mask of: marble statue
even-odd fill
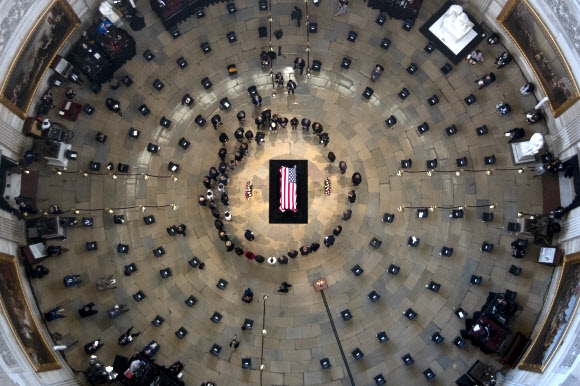
[[[467,15],[463,12],[463,8],[458,5],[452,5],[442,17],[442,21],[441,30],[445,32],[448,36],[452,36],[457,41],[464,37],[468,33],[471,31],[474,25],[469,19]]]

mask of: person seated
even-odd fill
[[[523,95],[528,95],[532,93],[534,91],[535,87],[531,82],[526,82],[520,89],[520,93]]]
[[[166,373],[171,377],[177,377],[184,367],[183,363],[180,361],[178,361],[174,363],[167,369]]]
[[[472,65],[475,64],[480,61],[484,61],[483,54],[480,50],[474,50],[466,57],[465,61],[470,64]]]
[[[155,341],[156,340],[152,340],[148,345],[144,347],[142,351],[139,353],[143,356],[144,356],[149,359],[153,357],[158,351],[160,347]]]
[[[518,258],[522,258],[525,256],[526,250],[522,248],[518,248],[514,250],[513,249],[512,255],[513,257]]]
[[[496,111],[498,115],[502,116],[507,114],[511,112],[511,106],[508,104],[502,101],[499,101],[496,105]]]
[[[473,83],[478,83],[479,87],[480,85],[479,90],[480,90],[492,83],[496,80],[496,78],[493,72],[490,73],[485,75],[480,79],[477,80]]]
[[[34,208],[31,203],[28,203],[23,200],[24,199],[20,199],[16,201],[19,206],[19,209],[21,213],[24,213],[35,214],[39,213],[39,210]]]
[[[261,60],[262,69],[264,69],[268,68],[269,65],[270,67],[270,57],[266,51],[262,51],[260,55],[260,62]]]
[[[93,308],[97,306],[92,302],[91,303],[84,305],[83,308],[79,309],[78,311],[80,316],[83,318],[94,315],[98,313],[98,310],[97,310]]]
[[[42,265],[38,265],[32,270],[31,275],[31,277],[40,279],[49,274],[50,272],[50,270],[44,266]]]
[[[186,236],[186,232],[185,232],[187,228],[186,225],[182,224],[180,224],[176,229],[176,233],[181,235]]]
[[[283,76],[281,72],[278,72],[275,76],[275,83],[277,86],[278,87],[284,87],[284,80]]]
[[[252,99],[252,103],[256,106],[254,107],[261,107],[262,105],[262,98],[259,94],[255,94]]]
[[[112,98],[107,98],[106,101],[106,106],[109,110],[118,114],[122,117],[122,113],[120,107],[120,102]]]
[[[70,87],[65,90],[65,97],[69,100],[76,100],[76,92]]]
[[[348,1],[346,0],[339,0],[337,11],[335,15],[335,17],[339,15],[345,14],[348,10]]]
[[[47,252],[49,256],[55,256],[60,255],[65,252],[69,251],[70,250],[66,248],[61,246],[51,245],[47,247]]]
[[[50,204],[49,211],[47,211],[51,214],[62,214],[63,212],[57,205],[53,204],[51,206]]]
[[[103,132],[98,132],[96,136],[96,140],[99,142],[104,143],[106,142],[107,136],[102,133]]]
[[[380,65],[377,64],[371,73],[371,81],[373,82],[377,80],[382,74],[384,70],[384,68]]]
[[[500,65],[496,68],[500,69],[507,65],[508,64],[512,61],[512,58],[510,54],[506,51],[505,51],[496,59],[495,64],[496,64]]]
[[[104,344],[101,344],[100,341],[101,340],[100,338],[96,340],[96,341],[88,343],[84,346],[84,349],[86,353],[91,355],[97,352]]]
[[[53,96],[52,91],[48,90],[43,94],[43,95],[41,98],[41,102],[50,108],[53,109],[56,107],[53,103]]]
[[[525,135],[525,130],[522,128],[514,128],[504,133],[505,137],[510,137],[510,139],[507,143],[511,143],[515,141],[524,137]]]
[[[526,114],[526,120],[528,124],[533,124],[538,122],[542,120],[542,116],[540,112],[536,110]]]
[[[62,315],[63,309],[59,306],[57,306],[57,307],[51,310],[44,314],[44,317],[47,322],[55,320],[61,318],[66,318],[67,316],[66,315]]]
[[[498,34],[494,33],[492,33],[487,40],[487,43],[490,45],[494,45],[499,43],[500,41],[500,37]]]

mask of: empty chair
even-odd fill
[[[384,213],[384,214],[382,218],[382,222],[389,223],[393,223],[394,219],[395,219],[395,215],[393,214],[388,213]]]
[[[330,362],[328,358],[324,358],[320,360],[320,364],[322,369],[327,369],[331,367],[331,366]]]
[[[445,75],[449,74],[452,71],[453,67],[448,63],[447,63],[439,69]]]
[[[310,22],[308,25],[309,34],[310,33],[317,33],[317,28],[318,24],[315,22]]]
[[[461,349],[462,348],[465,346],[465,340],[463,339],[459,336],[458,336],[453,340],[453,344],[457,347]]]
[[[160,274],[163,279],[168,278],[172,276],[172,272],[170,268],[167,268],[160,270]]]
[[[427,169],[433,169],[437,168],[438,164],[437,158],[432,160],[428,160],[426,161],[426,165]]]
[[[158,258],[162,257],[166,253],[163,247],[161,246],[153,250],[154,255]]]
[[[130,264],[125,266],[124,268],[124,272],[125,276],[129,276],[135,272],[137,272],[137,268],[135,264],[133,263]]]
[[[386,381],[383,375],[381,374],[379,374],[373,378],[376,384],[376,385],[380,386],[386,384]]]
[[[341,67],[348,70],[349,69],[352,62],[353,61],[349,58],[345,57],[342,59],[341,66]]]
[[[203,53],[206,54],[210,52],[211,52],[211,48],[208,42],[203,42],[200,46],[202,50]]]
[[[485,156],[484,159],[484,164],[487,165],[494,165],[496,163],[496,159],[495,155],[490,155],[492,156]]]
[[[435,378],[436,376],[436,374],[429,368],[427,368],[423,373],[426,379],[429,381]]]
[[[410,19],[405,19],[403,24],[401,28],[408,32],[411,30],[414,25],[414,21]]]
[[[222,318],[222,314],[216,311],[211,317],[210,320],[215,323],[219,323],[220,322]]]
[[[464,157],[456,159],[456,165],[459,167],[464,167],[468,165],[468,161],[467,157]]]
[[[383,26],[386,21],[386,16],[384,14],[380,13],[376,20],[376,23],[381,26]]]
[[[410,168],[411,168],[412,164],[412,160],[410,159],[406,160],[402,160],[401,163],[401,168],[405,169]]]
[[[482,281],[482,276],[480,276],[472,275],[470,280],[470,284],[475,285],[481,285]]]
[[[482,222],[491,222],[493,220],[494,216],[494,214],[490,212],[484,212],[482,215]]]
[[[159,327],[163,324],[164,320],[165,319],[158,315],[152,320],[151,324],[157,327]]]
[[[117,252],[120,253],[127,254],[129,251],[129,246],[125,244],[118,244],[117,248]]]
[[[233,43],[237,41],[237,39],[236,35],[234,31],[232,31],[228,33],[227,32],[226,36],[228,40],[229,43]]]
[[[507,288],[504,294],[504,296],[507,300],[511,301],[514,301],[517,296],[517,292],[512,291],[508,289]]]
[[[154,59],[155,57],[155,55],[148,49],[147,49],[143,52],[143,56],[148,62]]]
[[[201,261],[196,257],[194,257],[188,261],[188,263],[192,268],[196,268],[200,265]]]
[[[402,98],[400,99],[405,100],[410,94],[409,90],[405,88],[403,88],[398,94],[399,98]]]
[[[418,315],[415,311],[410,308],[407,309],[407,310],[403,312],[403,315],[411,321],[415,319]]]
[[[451,125],[451,126],[446,128],[445,131],[448,136],[451,136],[457,133],[458,131],[456,125]]]
[[[369,99],[370,99],[374,92],[374,90],[372,88],[368,87],[366,87],[362,94],[363,97],[368,100]]]
[[[152,84],[154,88],[158,91],[162,90],[164,87],[165,86],[163,82],[159,79],[155,79]]]
[[[471,94],[465,98],[464,99],[465,102],[468,106],[476,102],[477,99],[476,99],[475,95]]]
[[[444,337],[438,332],[435,332],[430,338],[434,343],[439,344],[443,342],[444,341]]]
[[[161,126],[166,127],[164,128],[169,128],[171,126],[172,122],[172,121],[168,119],[164,116],[160,119],[160,121],[159,122]]]
[[[392,275],[395,276],[400,272],[400,267],[393,264],[390,264],[389,268],[388,268],[387,272]]]
[[[347,309],[340,312],[342,319],[345,321],[352,319],[352,313]]]
[[[133,295],[134,300],[138,302],[142,301],[146,296],[145,295],[143,292],[144,291],[139,290],[138,292]]]
[[[368,294],[368,298],[373,302],[376,302],[378,299],[379,301],[380,295],[374,290]]]
[[[464,210],[462,209],[453,209],[448,217],[456,219],[459,218],[463,218],[464,216]]]
[[[383,38],[381,42],[380,47],[386,50],[390,47],[391,43],[391,41],[387,38]]]
[[[384,343],[388,341],[389,339],[385,331],[382,331],[375,335],[380,343]]]
[[[408,353],[401,358],[405,366],[408,366],[414,363],[414,358],[413,360],[412,356]]]
[[[418,69],[418,66],[416,64],[412,63],[410,63],[406,70],[409,74],[413,75]]]
[[[216,344],[213,344],[213,345],[209,352],[212,355],[217,357],[221,351],[222,347]]]
[[[434,95],[427,99],[428,104],[432,107],[439,103],[439,99],[437,95],[434,94]]]
[[[394,126],[397,122],[396,116],[392,115],[386,120],[385,119],[386,126],[390,128]]]
[[[426,285],[427,286],[425,287],[433,292],[437,293],[440,289],[441,288],[441,284],[437,283],[433,281],[430,282],[430,283]]]
[[[417,131],[418,130],[420,134],[423,134],[429,131],[429,125],[425,122],[422,123],[422,124],[417,127]]]
[[[351,352],[351,355],[357,360],[362,359],[360,358],[364,357],[364,353],[357,347],[356,349]]]
[[[176,64],[182,69],[186,68],[188,66],[188,62],[183,58],[185,57],[180,57],[176,60]]]
[[[191,144],[192,143],[185,138],[183,137],[179,140],[178,144],[181,148],[185,150],[188,149]]]
[[[478,136],[482,136],[488,134],[488,127],[485,125],[482,126],[477,128],[476,127],[476,132]]]
[[[251,358],[242,358],[242,363],[241,367],[244,369],[250,369],[251,367]]]
[[[449,257],[452,256],[453,252],[453,248],[448,248],[450,247],[443,246],[440,252],[440,255],[443,256]]]
[[[520,231],[520,225],[519,223],[509,222],[508,221],[507,230],[510,232],[516,233]]]
[[[354,43],[356,40],[358,36],[358,34],[354,31],[350,30],[347,37],[347,41]]]
[[[226,5],[227,10],[229,15],[236,13],[237,11],[235,4],[235,3],[232,2],[227,4]]]
[[[192,295],[185,300],[185,304],[189,307],[193,307],[197,302],[198,300]]]
[[[213,85],[211,81],[210,81],[208,77],[206,77],[201,80],[201,83],[204,88],[204,89],[208,89],[212,87]]]
[[[479,249],[483,252],[491,253],[493,250],[494,246],[495,245],[490,243],[484,242],[483,241],[481,248]]]
[[[176,25],[175,25],[171,27],[169,31],[174,40],[175,39],[176,39],[181,36],[181,35]]]
[[[518,276],[521,274],[522,270],[522,268],[520,267],[514,266],[516,265],[511,265],[508,271],[508,272],[514,276]]]
[[[184,327],[180,327],[175,333],[175,335],[178,337],[176,338],[183,339],[188,333],[188,332]]]
[[[434,50],[435,48],[435,44],[431,42],[429,42],[424,48],[424,50],[427,54],[431,54]]]
[[[151,153],[158,153],[160,149],[160,146],[158,145],[156,145],[150,142],[147,147],[147,151]]]
[[[143,217],[144,221],[146,225],[151,225],[155,223],[155,217],[152,215],[148,215],[150,216]]]
[[[355,275],[356,276],[360,276],[364,271],[357,263],[351,270]]]

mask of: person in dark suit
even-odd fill
[[[185,232],[187,228],[186,225],[182,224],[181,224],[177,227],[176,232],[178,234],[182,234],[180,235],[186,236],[186,232]]]
[[[98,313],[98,310],[94,309],[97,306],[92,302],[90,303],[85,305],[80,309],[78,311],[80,316],[83,318],[94,315]]]
[[[299,123],[298,119],[295,117],[293,117],[290,121],[291,126],[292,130],[296,130]]]
[[[256,106],[254,107],[261,107],[262,105],[262,98],[259,94],[255,94],[252,99],[252,103]]]
[[[247,130],[244,135],[247,141],[252,141],[254,137],[254,135],[252,131],[251,130]]]
[[[235,246],[234,251],[238,256],[242,256],[244,254],[244,250],[240,247],[236,247]]]
[[[135,326],[131,326],[126,332],[119,337],[118,341],[119,345],[124,346],[128,345],[133,339],[134,338],[140,335],[140,332],[134,333],[136,334],[131,334],[131,332],[134,327]]]
[[[301,255],[304,256],[305,256],[311,253],[311,248],[307,245],[303,245],[299,250]]]
[[[290,251],[286,254],[291,258],[296,258],[298,255],[298,251],[294,250]]]
[[[327,248],[328,248],[334,244],[335,240],[335,239],[334,235],[330,235],[326,237],[325,236],[324,243]]]
[[[219,176],[219,173],[217,169],[213,166],[212,166],[209,171],[209,177],[215,181],[217,181],[217,177]]]
[[[224,161],[225,161],[226,156],[228,155],[227,150],[224,146],[223,148],[220,148],[219,152],[218,150],[218,155],[221,160]]]
[[[260,130],[264,129],[265,122],[263,117],[264,116],[260,115],[255,119],[255,123],[257,126],[257,130]]]
[[[288,292],[288,288],[292,287],[292,285],[287,283],[288,282],[283,282],[281,286],[279,288],[278,292],[286,293]]]
[[[300,76],[301,74],[302,76],[305,65],[305,61],[302,58],[298,57],[297,57],[294,62],[294,69],[298,68],[300,71]]]
[[[223,125],[222,121],[221,123],[221,118],[219,114],[215,114],[211,119],[211,122],[215,130],[217,130],[217,125]]]
[[[204,176],[204,177],[202,181],[203,185],[208,189],[212,188],[211,187],[211,178],[208,176]]]
[[[240,124],[243,124],[245,121],[246,115],[245,111],[239,111],[236,116]]]
[[[314,122],[312,126],[313,132],[314,134],[319,135],[323,132],[323,126],[318,122]]]
[[[239,142],[243,141],[244,137],[244,129],[240,127],[234,132],[234,135],[235,139],[239,141]]]
[[[493,72],[490,72],[474,82],[474,83],[478,83],[479,87],[480,85],[479,90],[480,90],[492,83],[496,80],[496,78]]]
[[[228,240],[225,242],[226,250],[227,252],[231,252],[235,247],[232,241]]]
[[[287,86],[288,94],[294,94],[297,86],[295,82],[290,79],[287,83],[286,88]]]
[[[229,139],[229,138],[226,133],[221,133],[219,137],[219,141],[221,142],[223,146],[225,146]]]
[[[116,100],[111,98],[107,98],[106,101],[106,106],[109,110],[118,114],[121,116],[123,115],[121,111],[120,104],[120,102]]]
[[[356,192],[353,190],[351,190],[348,194],[348,201],[351,203],[355,203],[356,199]]]
[[[342,230],[342,226],[339,225],[335,227],[333,231],[333,235],[336,236],[340,235],[340,234]]]
[[[277,259],[279,264],[288,264],[288,257],[283,255],[283,256],[278,257],[278,259]]]
[[[496,64],[500,65],[496,68],[500,69],[507,65],[508,64],[512,61],[512,58],[510,54],[506,51],[505,51],[496,59],[495,64]]]
[[[325,133],[321,133],[319,137],[320,139],[320,143],[324,145],[324,147],[328,147],[327,146],[330,140],[329,137],[328,133],[324,132]]]
[[[362,177],[360,173],[358,172],[354,172],[352,176],[352,181],[355,186],[359,185],[362,181]]]
[[[224,230],[223,229],[224,225],[222,221],[220,219],[216,219],[214,222],[214,225],[218,231]]]
[[[504,133],[505,137],[510,137],[510,139],[507,143],[511,143],[515,141],[524,137],[525,135],[525,130],[522,128],[514,128]]]
[[[302,126],[302,130],[306,130],[308,133],[311,123],[310,119],[306,118],[303,118],[301,122]]]
[[[346,221],[347,221],[351,218],[352,214],[352,210],[348,209],[343,212],[343,214],[342,219]]]
[[[100,341],[101,340],[100,338],[95,341],[88,343],[84,346],[84,349],[86,353],[91,355],[97,352],[100,348],[104,346],[104,344],[101,344]]]
[[[347,169],[347,165],[345,161],[340,161],[339,164],[339,168],[341,172],[341,174],[345,174],[345,173]]]
[[[320,247],[320,244],[316,242],[314,242],[312,243],[310,249],[311,247],[312,252],[316,252]]]
[[[327,157],[330,162],[333,163],[336,159],[336,157],[334,153],[333,152],[329,152]]]
[[[286,128],[287,125],[289,121],[288,118],[280,116],[278,116],[277,122],[282,128]]]
[[[255,238],[254,233],[250,230],[246,230],[244,236],[248,241],[253,241]]]
[[[294,9],[291,13],[291,20],[297,20],[297,27],[300,27],[300,21],[302,18],[302,11],[299,7],[295,6],[294,5]]]

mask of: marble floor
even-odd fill
[[[117,73],[133,77],[134,85],[113,90],[107,86],[96,96],[85,86],[78,89],[79,101],[97,107],[93,116],[83,114],[76,124],[64,123],[74,131],[73,148],[80,156],[69,164],[69,171],[86,170],[90,161],[128,163],[131,173],[169,176],[168,162],[180,164],[178,179],[135,176],[83,176],[79,174],[52,175],[50,167],[40,167],[39,207],[55,203],[66,209],[91,209],[145,206],[146,210],[113,210],[126,216],[125,224],[113,225],[112,215],[101,210],[92,211],[93,228],[72,228],[63,244],[71,251],[45,261],[51,275],[32,282],[42,312],[61,304],[69,317],[48,323],[49,331],[64,334],[64,342],[80,341],[65,352],[70,365],[79,371],[88,365],[83,345],[99,337],[106,344],[98,353],[99,359],[111,364],[116,354],[130,356],[154,338],[161,346],[156,363],[185,362],[185,384],[194,386],[212,378],[219,385],[350,385],[350,380],[320,293],[313,289],[313,281],[325,277],[330,287],[324,292],[355,385],[371,385],[375,376],[382,372],[390,385],[425,385],[422,371],[429,367],[438,375],[430,384],[450,385],[478,359],[501,368],[496,355],[485,355],[469,343],[461,350],[451,344],[465,324],[452,313],[460,306],[471,314],[484,304],[488,291],[518,291],[517,302],[525,307],[512,330],[531,333],[551,279],[552,269],[535,263],[538,249],[530,247],[526,258],[515,261],[510,252],[511,235],[505,227],[520,211],[541,212],[542,181],[531,174],[494,170],[493,174],[477,173],[407,173],[397,176],[401,160],[411,158],[413,171],[424,170],[426,160],[437,158],[439,170],[456,171],[455,159],[467,156],[469,169],[485,169],[483,156],[496,155],[494,169],[514,167],[504,132],[514,127],[526,127],[526,136],[547,130],[543,123],[528,128],[523,115],[537,103],[533,96],[520,96],[519,87],[526,81],[516,62],[498,71],[492,63],[504,47],[480,44],[486,60],[474,66],[461,63],[446,76],[438,70],[447,61],[437,50],[429,55],[423,49],[427,43],[416,27],[406,33],[400,20],[389,20],[381,27],[375,23],[378,12],[361,3],[352,4],[348,14],[334,17],[336,3],[322,2],[321,7],[309,7],[310,19],[318,23],[318,34],[310,34],[310,58],[322,61],[322,70],[307,78],[291,69],[296,56],[306,57],[305,27],[298,29],[288,16],[295,2],[272,1],[273,29],[283,28],[284,37],[271,43],[283,51],[272,67],[298,83],[296,95],[287,95],[280,88],[273,97],[270,75],[260,67],[259,54],[270,45],[267,38],[258,39],[257,28],[267,25],[268,12],[259,11],[257,3],[238,0],[236,15],[228,15],[224,2],[207,8],[205,19],[191,18],[179,25],[182,36],[174,40],[145,3],[138,4],[148,27],[133,34],[139,54]],[[265,108],[287,117],[307,117],[322,124],[331,141],[325,149],[313,134],[287,128],[268,134],[262,146],[250,143],[248,156],[230,173],[228,191],[233,220],[225,225],[235,244],[264,256],[280,256],[307,243],[320,242],[339,224],[344,228],[333,246],[282,265],[259,264],[224,250],[207,207],[198,206],[198,197],[206,191],[201,182],[211,166],[218,166],[219,133],[229,134],[228,151],[232,154],[238,146],[232,135],[238,126],[236,113],[243,109],[249,117],[244,128],[257,132],[252,120],[261,112],[251,104],[246,88],[256,84]],[[268,224],[268,162],[272,159],[308,159],[309,223],[302,225]],[[466,208],[464,219],[449,219],[449,209],[436,209],[427,219],[417,220],[415,210],[396,211],[398,206],[469,206],[495,204],[493,223],[481,222],[482,208]],[[416,25],[420,26],[444,4],[442,0],[425,2]],[[129,346],[119,347],[117,338],[131,325],[142,334]],[[97,291],[95,280],[114,273],[119,287],[108,291]],[[481,92],[473,82],[493,69],[499,79]],[[96,302],[99,314],[81,320],[76,310],[90,301]],[[116,303],[128,304],[130,311],[111,321],[106,311]],[[120,100],[124,116],[115,115],[105,108],[106,96]],[[84,282],[78,287],[64,288],[62,276],[79,273]],[[165,227],[182,223],[187,226],[187,236],[169,237]],[[494,109],[499,99],[511,103],[512,113],[500,119]],[[374,84],[369,74],[377,62],[386,70]],[[206,270],[192,269],[186,262],[195,256],[206,264]],[[248,286],[256,295],[252,305],[239,300]],[[263,341],[264,372],[259,372],[263,319],[267,333]],[[224,123],[215,132],[208,120],[217,112]],[[429,336],[438,330],[447,340],[438,346],[431,342]],[[350,177],[356,170],[363,175],[363,183],[353,189]],[[401,313],[411,306],[419,315],[415,321],[406,320]],[[180,104],[183,94],[190,93],[196,101],[191,108]],[[254,182],[254,197],[246,201],[244,192],[247,181]],[[479,252],[483,240],[496,244],[492,254]],[[256,321],[253,331],[240,331],[245,317]],[[507,273],[511,263],[524,268],[519,278]],[[123,267],[134,262],[139,271],[126,278]],[[402,267],[398,276],[390,276],[385,270],[392,263]],[[404,367],[401,357],[408,352],[416,359],[412,366]],[[283,280],[294,285],[287,294],[276,293]],[[418,249],[405,246],[410,235],[421,239]],[[224,347],[218,358],[208,353],[214,342]],[[145,102],[153,113],[144,118],[136,109]],[[482,286],[468,285],[472,273],[483,277]],[[393,224],[380,222],[384,212],[396,213]],[[221,112],[219,99],[227,96],[233,107]],[[173,333],[183,325],[190,333],[181,341]],[[438,294],[424,288],[432,280],[442,285]],[[348,354],[357,347],[366,354],[359,362]],[[240,368],[243,357],[252,357],[252,371]],[[400,123],[388,129],[384,121],[393,113]],[[383,329],[391,340],[381,345],[375,335]],[[228,345],[235,333],[242,343],[235,352]],[[452,257],[438,256],[443,245],[454,248]],[[478,102],[468,107],[462,99],[474,92]],[[173,121],[169,130],[158,125],[161,115]],[[403,102],[396,94],[405,86],[412,94]],[[199,80],[208,76],[214,87],[204,91]],[[420,136],[416,126],[427,121],[431,130]],[[360,96],[367,85],[375,90],[369,101]],[[186,151],[177,146],[182,136],[193,143]],[[148,142],[162,146],[158,154],[146,152]],[[323,181],[330,177],[333,193],[324,195]],[[98,241],[98,251],[86,252],[86,241]],[[246,228],[254,231],[256,238],[252,243],[243,239]],[[158,270],[169,267],[174,276],[162,280]],[[411,61],[420,67],[413,76],[404,71]],[[359,33],[355,44],[345,40],[350,29]],[[318,360],[329,357],[332,368],[323,371]],[[183,303],[191,294],[199,300],[192,309]],[[156,55],[150,63],[140,55],[147,48]],[[182,71],[175,62],[182,55],[190,64]],[[104,145],[94,140],[99,130],[109,137]],[[373,289],[382,296],[375,304],[366,296]],[[151,251],[162,245],[167,254],[157,259]],[[199,113],[209,122],[202,128],[193,121]],[[199,43],[208,41],[213,51],[203,55]],[[339,67],[344,56],[353,59],[349,70]],[[447,137],[444,129],[455,123],[458,134]],[[478,137],[475,128],[487,124],[489,134]],[[435,93],[441,102],[430,108],[426,100]],[[345,323],[339,314],[348,308],[354,317]],[[150,323],[157,314],[166,320],[160,328]],[[116,252],[118,243],[129,244],[129,254]],[[234,30],[239,41],[230,45],[225,36]],[[384,36],[393,42],[388,51],[379,47]],[[235,63],[239,74],[229,77],[226,66]],[[215,287],[220,277],[230,282],[224,291]],[[126,135],[131,127],[142,132],[137,140]],[[368,245],[373,236],[383,241],[377,250]],[[358,278],[350,270],[357,263],[365,270]],[[147,227],[142,216],[155,215],[156,223]],[[218,324],[209,320],[215,310],[224,316]],[[131,296],[142,289],[145,300],[136,303]],[[340,214],[349,207],[353,218],[343,222]],[[160,92],[151,87],[156,78],[166,85]],[[356,190],[356,203],[348,204],[347,192]],[[347,174],[340,175],[339,160],[347,161]],[[332,165],[325,157],[330,150],[338,157]],[[177,209],[154,207],[176,203]]]

